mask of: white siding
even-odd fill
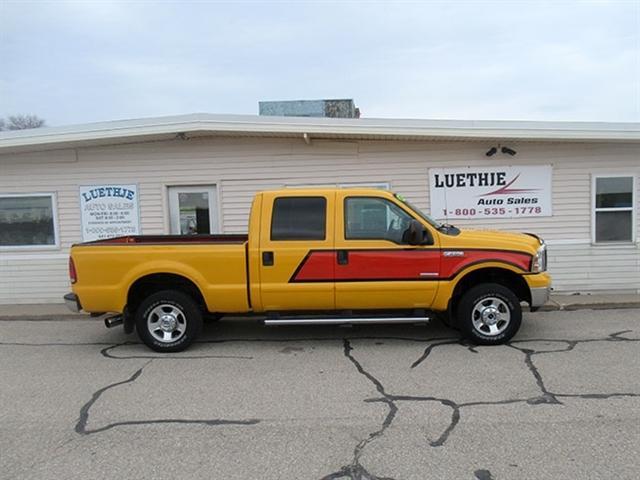
[[[595,174],[630,173],[640,176],[640,146],[631,144],[544,143],[508,142],[518,153],[515,157],[497,156],[488,159],[483,153],[496,142],[429,142],[341,141],[315,140],[309,146],[300,140],[242,138],[200,138],[187,141],[159,142],[0,156],[0,193],[52,192],[57,194],[60,248],[37,251],[0,251],[0,303],[35,303],[59,301],[68,288],[66,258],[69,246],[80,239],[79,186],[114,182],[139,184],[142,234],[169,233],[166,186],[217,184],[220,200],[219,215],[223,233],[246,232],[250,202],[255,191],[287,185],[365,182],[387,182],[421,208],[429,210],[428,169],[432,167],[551,164],[553,168],[553,217],[457,221],[460,226],[537,232],[550,243],[550,268],[556,289],[562,291],[640,291],[640,245],[603,246],[591,244],[591,176]],[[640,201],[640,193],[636,192],[636,206]]]

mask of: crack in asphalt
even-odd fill
[[[323,477],[322,480],[348,479],[353,480],[393,480],[393,477],[382,477],[372,474],[361,464],[360,459],[365,448],[371,443],[382,436],[393,421],[398,411],[397,401],[416,401],[437,402],[452,409],[451,422],[438,438],[434,440],[429,440],[429,444],[433,447],[442,446],[459,421],[460,417],[460,407],[453,401],[445,398],[398,395],[394,395],[387,393],[381,381],[363,367],[361,363],[353,356],[350,339],[344,337],[343,341],[345,357],[355,366],[356,370],[373,384],[376,389],[383,397],[368,399],[364,402],[380,402],[386,404],[389,410],[382,424],[381,428],[371,433],[364,439],[359,442],[354,449],[352,462],[337,471]],[[458,344],[460,341],[447,341],[433,345]],[[427,347],[425,351],[424,358],[430,353],[431,349]]]
[[[351,463],[342,467],[341,469],[328,475],[324,476],[322,480],[333,480],[345,478],[356,480],[393,480],[392,477],[380,477],[372,474],[365,469],[360,462],[360,458],[365,447],[370,443],[382,435],[392,422],[396,414],[398,409],[391,397],[386,393],[384,387],[380,381],[362,367],[362,365],[355,359],[351,353],[353,349],[349,339],[343,338],[343,351],[345,356],[355,367],[357,371],[371,382],[383,397],[375,400],[384,403],[388,408],[388,412],[382,424],[381,428],[369,434],[366,438],[362,440],[355,446]]]
[[[255,357],[250,356],[234,355],[170,355],[166,354],[152,355],[136,355],[116,356],[111,353],[112,350],[124,346],[141,344],[138,342],[126,342],[118,344],[112,344],[100,350],[100,354],[105,358],[121,360],[140,359],[164,360],[165,359],[183,360],[206,359],[236,359],[251,360]]]
[[[518,340],[507,343],[506,345],[519,351],[525,355],[525,363],[534,377],[542,393],[538,399],[530,399],[526,401],[531,404],[547,403],[552,404],[562,404],[557,397],[570,398],[577,398],[592,399],[618,397],[640,397],[640,394],[630,393],[612,393],[608,394],[604,393],[600,394],[593,393],[585,394],[564,394],[556,392],[552,392],[547,389],[541,374],[533,362],[534,355],[542,355],[556,353],[563,353],[573,351],[577,345],[585,343],[604,342],[640,342],[640,338],[629,338],[621,337],[623,334],[632,332],[632,330],[623,330],[609,334],[608,337],[577,340],[557,339],[534,339]],[[562,349],[546,350],[537,350],[519,347],[515,344],[530,343],[563,343],[566,347]]]
[[[541,353],[534,350],[524,348],[520,348],[510,343],[505,344],[505,345],[518,351],[525,355],[525,364],[530,372],[533,376],[539,389],[541,390],[541,395],[536,398],[528,399],[527,402],[532,405],[539,404],[562,404],[553,393],[549,392],[545,385],[541,374],[533,362],[532,357],[535,353]],[[570,350],[559,350],[561,351],[545,352],[546,353],[556,353]]]
[[[367,381],[372,384],[380,397],[363,399],[364,403],[378,402],[385,404],[388,410],[381,426],[355,445],[351,462],[338,470],[323,477],[323,480],[349,479],[354,480],[393,480],[393,477],[378,476],[371,473],[363,466],[361,460],[366,448],[381,438],[392,424],[399,410],[398,402],[434,402],[451,409],[451,416],[447,426],[436,438],[426,438],[428,446],[436,448],[444,446],[461,420],[463,410],[468,407],[502,405],[521,403],[533,406],[542,404],[563,405],[560,399],[574,399],[603,400],[615,398],[640,398],[640,393],[626,392],[595,392],[576,394],[549,391],[542,374],[535,364],[535,357],[547,354],[572,352],[577,345],[598,342],[640,342],[640,338],[629,338],[622,336],[634,330],[621,330],[600,338],[589,338],[580,340],[535,338],[511,341],[504,345],[523,354],[525,364],[540,391],[540,395],[528,398],[515,398],[491,401],[474,401],[458,403],[451,399],[432,396],[401,395],[387,392],[382,382],[363,366],[354,354],[353,340],[391,340],[422,343],[429,342],[421,355],[409,366],[412,370],[424,364],[436,348],[451,345],[459,345],[476,354],[481,352],[460,338],[452,337],[420,337],[357,335],[342,338],[344,356]],[[128,341],[120,343],[94,342],[60,342],[40,343],[18,342],[0,342],[0,346],[25,346],[29,347],[66,346],[103,346],[100,352],[103,357],[110,359],[144,359],[149,360],[128,378],[108,385],[97,390],[81,408],[75,430],[79,435],[90,435],[117,427],[156,424],[197,424],[210,426],[229,425],[257,425],[260,419],[233,420],[221,419],[164,419],[116,422],[94,429],[87,428],[91,409],[106,391],[136,381],[148,365],[155,360],[170,359],[190,360],[201,359],[231,359],[252,360],[252,356],[232,355],[161,355],[135,355],[117,356],[112,353],[117,348],[141,343]],[[336,336],[322,337],[278,338],[225,338],[197,341],[198,344],[238,343],[286,343],[316,341],[337,341]],[[536,343],[559,344],[558,348],[546,350],[537,350],[526,345]],[[489,470],[477,470],[473,473],[479,478],[492,478]]]
[[[143,371],[154,359],[148,361],[128,378],[122,381],[113,383],[99,389],[93,393],[91,399],[82,406],[80,412],[78,420],[75,426],[76,433],[83,435],[88,435],[106,431],[115,427],[133,425],[174,424],[197,424],[210,426],[229,425],[255,425],[261,421],[257,419],[239,420],[213,419],[164,419],[131,421],[115,422],[96,429],[87,429],[89,418],[90,409],[103,394],[107,391],[122,385],[135,382],[141,375]]]
[[[102,432],[118,426],[146,425],[159,424],[196,424],[209,426],[232,425],[253,425],[257,424],[261,421],[257,419],[241,420],[233,420],[215,419],[207,420],[175,419],[159,419],[155,420],[150,420],[130,421],[116,422],[103,427],[83,432],[85,434],[92,434]]]
[[[434,348],[444,345],[461,344],[461,340],[460,339],[456,340],[448,340],[436,343],[431,344],[426,347],[423,353],[417,360],[413,362],[410,368],[412,369],[416,367],[426,360]],[[471,350],[477,353],[477,351]]]
[[[371,443],[380,438],[391,425],[399,409],[397,401],[437,402],[452,409],[450,423],[436,440],[427,439],[431,447],[442,447],[460,421],[462,410],[466,407],[501,405],[524,403],[532,406],[541,404],[564,405],[557,398],[605,399],[616,398],[640,398],[640,394],[629,392],[570,394],[552,392],[547,389],[543,377],[533,361],[533,356],[554,353],[572,352],[576,346],[582,343],[604,342],[640,342],[640,338],[635,339],[620,336],[633,330],[624,330],[610,334],[606,337],[580,340],[550,339],[530,339],[510,342],[505,345],[525,354],[525,364],[535,380],[541,392],[540,396],[529,398],[518,398],[493,401],[481,401],[458,403],[451,399],[428,396],[398,395],[387,393],[383,383],[370,372],[354,357],[350,339],[344,338],[344,354],[355,367],[357,371],[373,384],[382,397],[364,400],[364,402],[382,402],[388,406],[389,411],[380,428],[358,443],[354,449],[352,462],[337,471],[323,477],[322,480],[348,479],[353,480],[388,480],[394,477],[382,477],[371,474],[360,462],[364,449]],[[460,340],[454,341],[445,339],[427,346],[422,354],[410,367],[412,369],[423,363],[435,348],[446,345],[462,345],[474,353],[480,353]],[[538,350],[516,346],[515,343],[535,343],[533,342],[560,343],[564,344],[566,348],[550,350]],[[489,470],[480,469],[473,472],[477,479],[493,479]]]

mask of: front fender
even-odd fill
[[[527,271],[511,263],[500,261],[485,261],[470,265],[462,269],[451,278],[440,281],[439,286],[433,306],[433,310],[440,311],[447,311],[454,292],[459,283],[468,275],[476,271],[490,268],[506,270],[518,275],[522,275]]]

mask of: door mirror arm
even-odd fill
[[[424,229],[423,236],[423,240],[421,244],[424,245],[433,245],[434,241],[432,236],[430,232],[427,228],[423,226],[423,231]]]
[[[405,231],[403,235],[403,240],[410,245],[429,245],[433,244],[433,239],[430,233],[426,227],[421,223],[413,218],[410,223],[409,227]]]

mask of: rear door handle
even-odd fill
[[[274,264],[274,253],[270,251],[266,251],[262,252],[262,262],[263,266],[273,266]]]
[[[345,265],[349,263],[348,260],[348,251],[346,250],[338,250],[337,253],[337,261],[339,265]]]

